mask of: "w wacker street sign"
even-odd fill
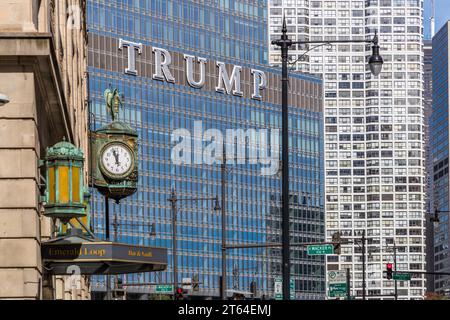
[[[174,292],[174,290],[173,285],[157,285],[155,291],[157,293],[168,293],[170,294]]]
[[[411,279],[411,274],[409,273],[404,273],[394,272],[393,277],[394,280],[405,281],[410,281]]]
[[[322,245],[308,245],[307,248],[307,254],[310,255],[320,255],[333,254],[334,252],[334,248],[332,244],[326,244]]]

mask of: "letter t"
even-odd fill
[[[126,69],[125,68],[125,73],[137,76],[137,72],[135,64],[135,52],[136,48],[138,50],[138,54],[142,54],[142,43],[137,43],[120,39],[119,40],[119,50],[123,50],[123,46],[128,48],[127,52],[128,56],[128,65]]]

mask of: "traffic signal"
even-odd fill
[[[123,289],[123,281],[121,277],[117,277],[117,288],[119,289]]]
[[[388,280],[392,279],[393,275],[393,272],[392,267],[393,267],[392,263],[387,263],[386,266],[386,270],[387,278]]]
[[[177,300],[183,300],[183,289],[180,287],[178,287],[177,290]]]
[[[116,279],[116,286],[113,292],[114,297],[119,298],[124,297],[125,293],[125,291],[123,287],[123,281],[121,277],[119,275]]]
[[[334,254],[338,254],[337,255],[341,254],[341,243],[340,232],[335,232],[332,236],[332,241],[334,249]]]
[[[198,274],[194,274],[192,280],[192,290],[195,291],[199,291],[199,276]]]
[[[250,292],[252,292],[253,296],[254,299],[257,295],[257,286],[255,281],[252,281],[250,284]]]

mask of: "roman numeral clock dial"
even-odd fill
[[[133,166],[133,161],[132,154],[129,148],[125,145],[121,143],[111,143],[106,146],[103,151],[101,155],[101,160],[102,166],[106,175],[112,178],[123,178],[127,176],[130,172]]]

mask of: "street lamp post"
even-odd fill
[[[215,200],[214,210],[220,210],[220,206],[219,204],[218,197],[211,197],[181,198],[177,198],[176,193],[172,188],[171,197],[166,200],[171,202],[172,220],[172,240],[173,250],[172,254],[173,262],[173,273],[174,295],[174,301],[176,297],[178,285],[178,276],[177,255],[177,209],[177,201],[192,201],[211,200]]]
[[[440,210],[436,207],[435,206],[434,215],[435,216],[430,217],[428,221],[433,222],[432,234],[434,239],[436,231],[437,227],[438,228],[441,221],[440,217],[440,213],[450,213],[450,211],[448,210]],[[435,282],[435,277],[436,273],[434,273],[435,270],[433,265],[433,273],[428,273],[433,275],[433,282]]]
[[[366,300],[366,245],[365,230],[363,230],[362,233],[361,243],[362,249],[362,296],[363,300]]]
[[[433,224],[435,228],[439,227],[440,219],[439,214],[442,213],[450,213],[450,211],[446,210],[440,210],[436,208],[434,213],[434,217],[432,217],[431,216],[430,221],[434,223]]]
[[[394,240],[393,246],[394,252],[394,267],[396,273],[397,271],[397,249],[395,239]],[[394,279],[394,290],[395,300],[398,300],[398,288],[397,279]]]
[[[226,157],[225,146],[223,149],[223,158],[221,164],[221,203],[222,207],[221,210],[222,244],[221,248],[222,258],[222,266],[221,289],[220,296],[222,300],[228,299],[226,294],[227,290],[227,263],[226,258],[227,260],[226,241],[226,229],[227,231],[226,222]]]
[[[176,299],[177,290],[178,286],[177,261],[177,233],[176,235],[177,229],[176,225],[177,223],[177,199],[176,195],[175,190],[172,190],[171,196],[172,197],[167,200],[171,202],[172,220],[172,246],[173,270],[174,300]]]
[[[220,279],[221,284],[220,287],[220,299],[225,300],[228,298],[227,293],[227,220],[226,216],[227,196],[227,163],[226,150],[224,146],[221,161],[221,239],[222,267],[221,265],[222,271]],[[232,160],[246,160],[250,158],[238,158],[236,157]],[[218,202],[215,207],[216,211],[220,209]]]
[[[288,301],[290,297],[290,246],[289,223],[289,165],[288,142],[288,58],[288,51],[293,42],[288,38],[285,18],[283,18],[282,34],[281,39],[273,41],[272,43],[281,47],[282,69],[282,149],[282,229],[282,280],[283,278],[282,286],[283,298]]]
[[[109,242],[110,240],[110,231],[109,212],[109,200],[108,196],[104,196],[105,204],[105,241]],[[109,274],[106,274],[106,300],[110,300],[112,299],[111,294],[111,287],[110,278]]]
[[[282,248],[282,259],[283,299],[289,300],[290,294],[290,255],[289,220],[289,171],[288,126],[288,52],[290,47],[295,44],[323,44],[323,45],[335,43],[372,43],[372,55],[369,59],[369,63],[370,69],[373,75],[377,76],[381,71],[383,60],[379,53],[378,37],[376,34],[372,40],[342,40],[320,41],[291,41],[287,34],[287,29],[285,17],[283,17],[282,32],[281,38],[272,41],[272,44],[279,46],[281,50],[282,68],[282,159]]]

